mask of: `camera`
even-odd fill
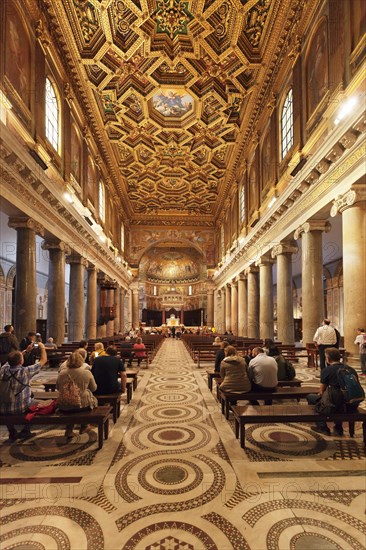
[[[34,343],[33,346],[34,348],[38,348],[39,346],[39,344],[38,343]]]

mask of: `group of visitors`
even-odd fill
[[[125,364],[125,360],[118,355],[118,350],[116,346],[110,346],[105,349],[102,342],[95,343],[93,352],[89,355],[88,350],[88,340],[82,340],[79,344],[79,349],[73,352],[60,367],[56,387],[59,393],[57,402],[59,410],[79,412],[92,409],[98,405],[96,395],[108,395],[126,391],[126,384],[127,378]],[[46,346],[42,342],[37,333],[30,331],[24,339],[19,344],[14,334],[14,328],[8,324],[0,336],[1,351],[8,351],[0,356],[3,364],[0,370],[0,381],[6,383],[6,390],[9,395],[0,404],[0,413],[8,415],[25,414],[34,405],[38,404],[37,400],[33,399],[30,386],[30,381],[41,369],[47,362]],[[132,365],[132,361],[136,357],[138,366],[146,355],[146,349],[141,338],[137,338],[133,345],[127,336],[124,342],[128,347],[128,365]],[[27,439],[34,435],[30,430],[29,424],[24,425],[20,431],[15,426],[8,424],[9,442],[19,439]],[[66,426],[65,435],[68,440],[75,435],[73,431],[73,423]],[[80,428],[80,433],[87,431],[90,427],[83,424]]]

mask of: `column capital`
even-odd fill
[[[15,229],[23,229],[23,228],[32,230],[41,236],[45,235],[44,234],[44,228],[42,225],[31,218],[24,216],[12,216],[14,217],[9,217],[8,226]]]
[[[66,263],[70,265],[75,264],[80,264],[85,267],[86,267],[88,263],[86,259],[86,258],[74,253],[71,253],[70,255],[66,257]]]
[[[264,266],[272,266],[274,263],[275,262],[273,258],[269,256],[262,256],[260,259],[255,262],[255,265],[259,267]]]
[[[232,279],[231,284],[232,287],[237,287],[238,283],[238,281],[236,277]]]
[[[58,250],[63,251],[68,256],[71,252],[70,246],[65,243],[56,239],[44,239],[46,240],[42,241],[41,246],[43,250]]]
[[[366,188],[364,183],[359,185],[359,183],[352,185],[349,191],[342,195],[340,195],[333,201],[333,205],[330,212],[331,217],[335,217],[339,213],[343,213],[347,209],[352,207],[361,202],[366,202]]]
[[[242,272],[238,275],[237,274],[236,281],[239,282],[241,280],[247,280],[247,276],[244,271]]]
[[[327,233],[331,230],[331,225],[329,221],[325,220],[309,220],[296,229],[294,236],[295,240],[299,239],[302,235],[302,233],[308,233],[312,231],[323,231]]]
[[[244,270],[244,274],[247,276],[251,273],[257,273],[259,272],[259,268],[257,266],[253,265],[250,266]]]
[[[88,271],[92,271],[97,270],[97,268],[94,264],[89,261],[88,260],[86,268]]]
[[[274,246],[271,252],[272,258],[275,258],[279,255],[283,255],[288,254],[286,255],[296,254],[298,251],[298,247],[295,242],[291,241],[293,242],[284,242]]]

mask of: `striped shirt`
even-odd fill
[[[0,370],[0,381],[4,376],[7,380],[11,375],[11,385],[15,395],[15,399],[10,403],[0,403],[0,412],[3,414],[20,414],[26,412],[31,402],[31,390],[29,384],[32,377],[40,371],[41,367],[40,363],[38,361],[36,364],[24,367],[20,365],[12,367],[7,363],[2,366]]]

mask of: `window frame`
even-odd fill
[[[98,190],[98,215],[100,220],[104,223],[105,223],[106,213],[106,191],[104,182],[100,179],[99,181]],[[101,199],[102,196],[102,201]]]
[[[281,157],[281,161],[283,161],[291,150],[294,144],[294,122],[293,99],[293,89],[291,85],[288,90],[286,94],[283,102],[281,107],[280,126],[281,132],[280,139]],[[290,103],[288,106],[287,103],[290,99]]]
[[[61,144],[61,105],[59,91],[54,79],[47,73],[45,81],[45,103],[44,101],[45,108],[45,137],[48,143],[49,143],[53,150],[60,154]],[[57,117],[54,113],[50,113],[50,107],[49,101],[50,101],[49,91],[53,92],[54,101],[57,111]],[[52,130],[51,134],[48,134],[48,128],[50,124]],[[56,133],[56,142],[52,133]],[[51,89],[52,90],[48,90],[48,83]],[[51,120],[51,114],[54,120]]]

